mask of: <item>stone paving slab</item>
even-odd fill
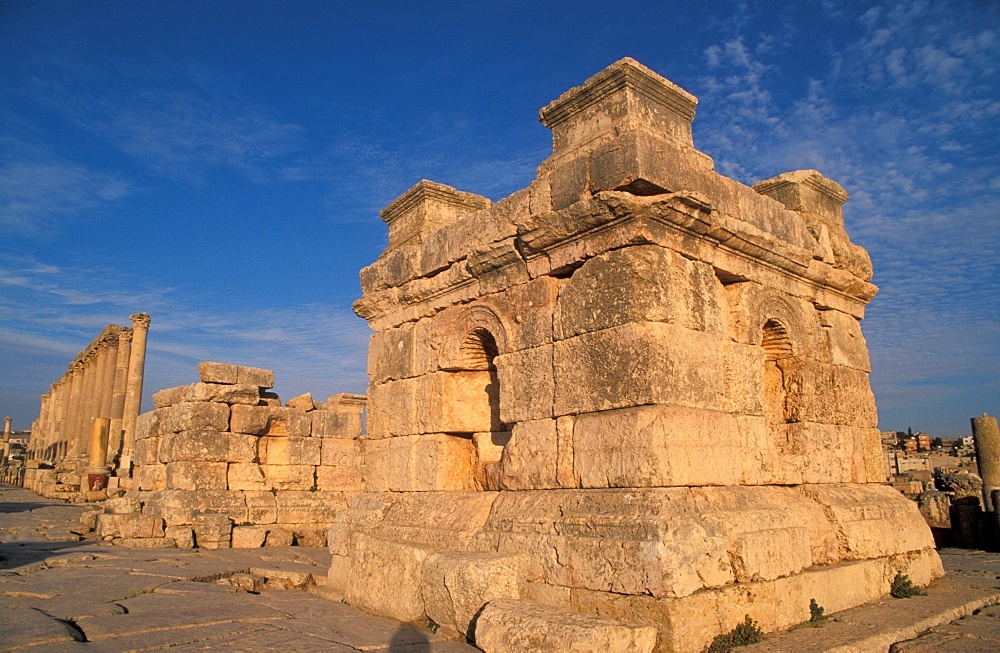
[[[468,652],[477,650],[465,643],[447,641],[427,631],[370,615],[348,605],[298,589],[266,589],[258,593],[245,591],[227,581],[237,573],[266,579],[265,587],[312,586],[324,583],[330,560],[328,550],[297,547],[200,550],[129,548],[98,541],[65,541],[87,507],[57,504],[19,488],[0,486],[0,610],[0,651],[24,651],[32,653],[91,651],[211,650],[302,651]]]

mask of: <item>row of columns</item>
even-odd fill
[[[42,395],[39,416],[33,425],[28,454],[29,459],[48,461],[54,463],[76,463],[80,468],[89,462],[92,451],[92,431],[96,419],[107,420],[108,438],[104,454],[107,460],[118,459],[119,475],[130,475],[135,441],[135,425],[140,411],[146,343],[150,317],[146,312],[131,315],[132,328],[108,325],[96,339],[73,360],[65,374]]]

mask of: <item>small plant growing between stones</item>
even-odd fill
[[[744,621],[733,628],[730,632],[716,636],[707,650],[710,653],[726,653],[736,647],[760,642],[762,638],[763,632],[758,626],[756,622],[747,614]]]
[[[811,615],[809,621],[810,624],[817,625],[827,618],[824,612],[825,612],[824,608],[820,606],[814,598],[811,598],[809,607]]]
[[[895,598],[908,598],[920,595],[926,595],[926,592],[914,585],[907,575],[898,571],[892,583],[890,589],[890,595]]]

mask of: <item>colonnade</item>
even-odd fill
[[[130,475],[135,433],[135,423],[140,411],[147,334],[151,317],[144,312],[131,315],[132,328],[108,325],[70,364],[66,373],[51,385],[50,390],[42,395],[38,419],[33,424],[27,459],[85,468],[90,460],[93,424],[95,419],[106,419],[110,424],[106,455],[108,462],[116,461],[120,476]]]

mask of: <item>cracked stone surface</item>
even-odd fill
[[[427,631],[388,619],[372,616],[352,607],[305,589],[322,589],[330,562],[328,550],[293,547],[199,550],[163,549],[134,549],[82,538],[79,518],[86,508],[43,499],[19,487],[0,486],[0,651],[28,651],[35,653],[78,651],[223,650],[320,651],[453,652],[478,650],[464,643],[446,640]],[[260,588],[260,592],[246,592],[246,586]]]

